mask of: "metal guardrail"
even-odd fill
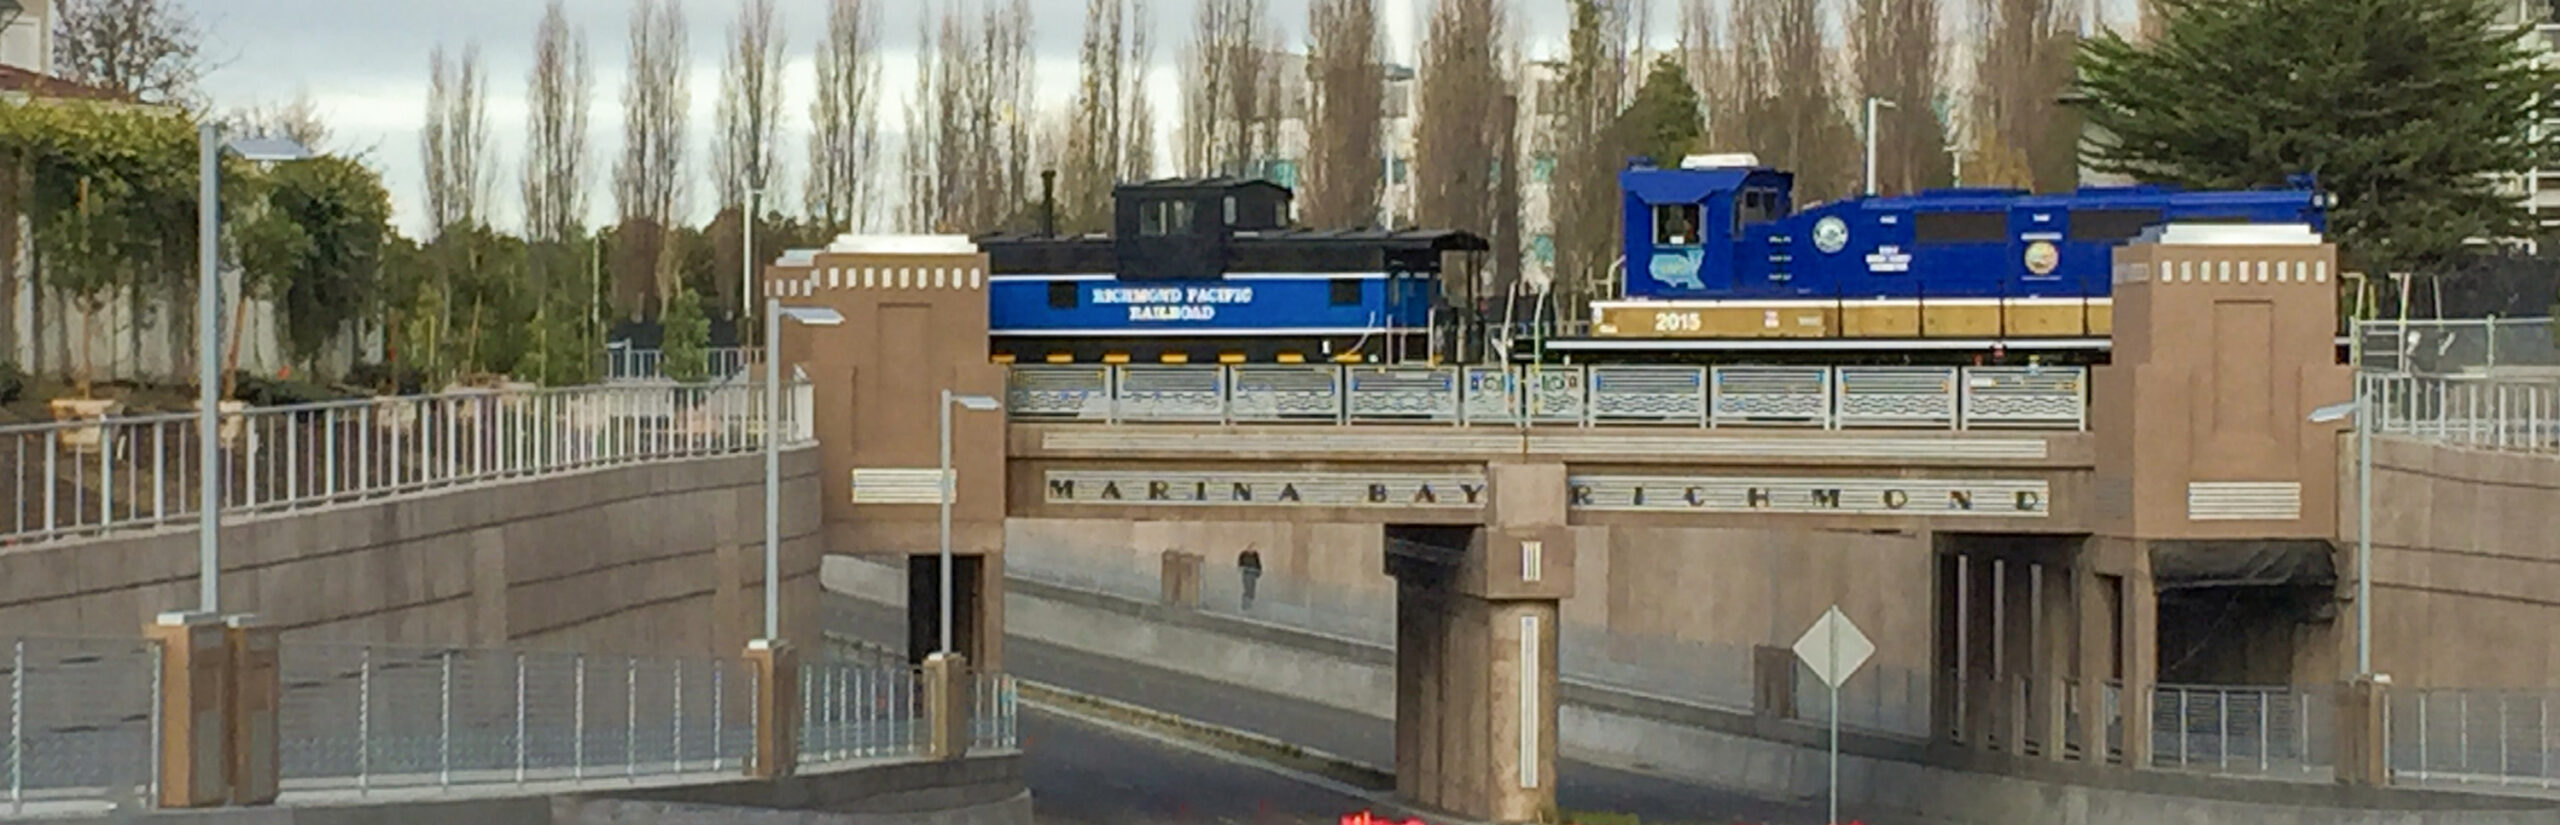
[[[2154,688],[2151,732],[2153,765],[2162,768],[2309,779],[2329,779],[2334,767],[2332,741],[2335,725],[2333,697],[2322,691],[2300,687],[2246,687],[2199,685],[2159,685]]]
[[[302,643],[281,646],[280,776],[287,791],[455,786],[738,773],[753,749],[757,676],[750,663],[735,658],[605,656],[577,653]]]
[[[2502,691],[2446,689],[2393,690],[2388,703],[2388,763],[2395,783],[2423,783],[2468,786],[2520,786],[2546,789],[2560,788],[2560,707],[2560,696],[2551,691]]]
[[[609,381],[644,381],[667,380],[663,350],[610,347],[605,352],[605,379]],[[752,366],[760,363],[761,347],[715,347],[704,350],[705,376],[710,379],[722,379],[740,375]]]
[[[2560,454],[2560,374],[2540,379],[2506,379],[2399,375],[2368,372],[2360,376],[2375,411],[2374,431],[2380,434],[2424,439],[2473,448]]]
[[[679,384],[654,382],[558,389],[478,390],[249,409],[224,415],[219,425],[225,513],[282,511],[498,479],[534,476],[632,462],[760,451],[765,413],[761,383]],[[188,412],[0,426],[0,500],[12,501],[13,511],[0,514],[0,545],[32,543],[194,522],[199,488],[197,417]],[[796,382],[781,411],[789,444],[809,441],[812,398],[807,382]]]
[[[293,642],[279,646],[278,773],[286,796],[478,787],[734,778],[753,760],[760,689],[757,667],[739,657],[635,656],[502,649]],[[0,720],[0,816],[66,812],[124,799],[148,807],[158,797],[162,660],[153,640],[18,637],[0,642],[0,686],[6,689]],[[807,765],[914,756],[926,748],[926,709],[916,674],[900,664],[816,662],[801,665],[802,761]],[[1018,748],[1017,689],[1009,674],[981,672],[971,678],[973,745],[985,749]]]
[[[1431,423],[1486,426],[1562,425],[1570,426],[1641,425],[1732,427],[1991,429],[2086,429],[2089,374],[2084,367],[1564,366],[1254,365],[1016,365],[1010,369],[1008,408],[1017,420],[1083,420],[1113,422],[1278,423]]]

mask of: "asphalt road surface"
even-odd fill
[[[1021,724],[1036,812],[1043,823],[1198,822],[1329,822],[1368,804],[1274,774],[1167,745],[1101,731],[1044,714],[1026,713]],[[1377,766],[1393,765],[1393,727],[1389,720],[1123,661],[1079,653],[1009,634],[1006,643],[1007,670],[1017,676],[1227,727],[1254,732]],[[1768,801],[1661,776],[1620,770],[1568,759],[1559,761],[1559,803],[1564,810],[1636,815],[1646,823],[1819,825],[1825,817],[1820,805]],[[903,644],[904,614],[900,610],[848,599],[842,616],[855,626],[835,628],[883,644]],[[1250,780],[1235,772],[1259,773],[1269,780]]]
[[[1035,818],[1043,825],[1332,825],[1344,814],[1372,807],[1368,802],[1257,767],[1225,760],[1181,747],[1026,709],[1018,727],[1026,753],[1025,778],[1033,794]]]

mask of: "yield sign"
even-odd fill
[[[1793,651],[1827,686],[1836,689],[1860,668],[1875,652],[1875,645],[1834,605],[1806,631],[1793,646]]]

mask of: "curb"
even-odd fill
[[[1022,702],[1066,715],[1086,717],[1137,727],[1231,753],[1263,761],[1374,792],[1393,792],[1396,783],[1391,772],[1359,761],[1247,731],[1220,726],[1137,705],[1016,677],[1017,694]]]

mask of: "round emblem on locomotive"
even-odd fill
[[[2037,276],[2048,275],[2058,269],[2059,255],[2057,247],[2052,242],[2039,240],[2030,244],[2025,251],[2024,262],[2029,272]]]
[[[1844,221],[1837,216],[1821,218],[1813,228],[1812,236],[1816,248],[1823,253],[1829,254],[1837,253],[1847,245],[1849,238],[1849,231]]]

